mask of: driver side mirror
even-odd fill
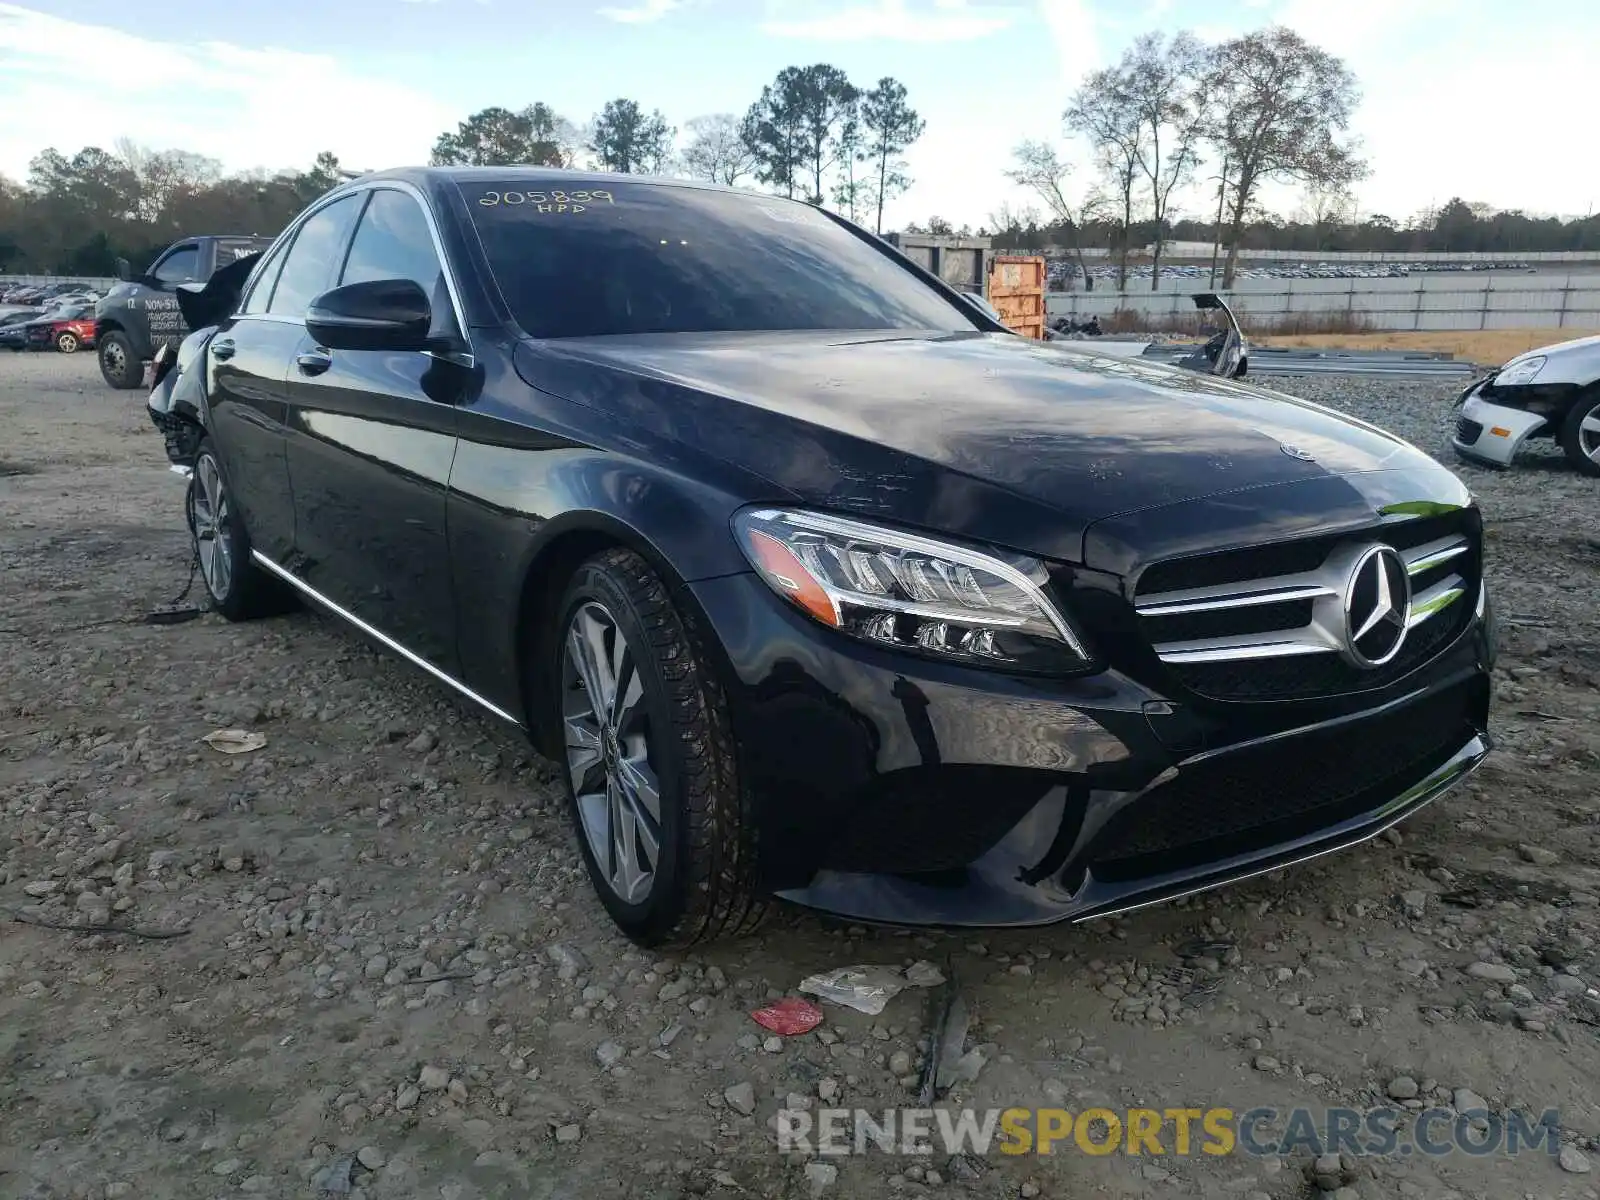
[[[426,292],[413,280],[387,279],[350,284],[323,293],[312,301],[306,313],[306,328],[319,344],[330,349],[396,351],[420,351],[428,348],[432,323],[431,306]]]
[[[134,276],[131,265],[127,259],[120,257],[116,259],[116,274],[119,281],[127,282],[132,280]]]

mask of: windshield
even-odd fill
[[[620,180],[602,187],[539,188],[525,180],[461,184],[491,269],[518,325],[534,338],[557,338],[622,334],[789,330],[901,329],[970,331],[977,327],[972,315],[818,210],[793,201]]]

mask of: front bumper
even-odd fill
[[[1113,670],[1079,679],[1029,679],[921,660],[849,641],[815,625],[780,601],[752,574],[692,584],[695,599],[727,655],[726,681],[747,784],[758,799],[755,815],[763,882],[782,898],[855,919],[933,925],[1031,925],[1095,917],[1243,879],[1366,840],[1443,794],[1478,766],[1492,747],[1487,728],[1494,621],[1486,606],[1441,655],[1390,687],[1332,703],[1231,705],[1226,718],[1188,708]]]
[[[1544,429],[1548,422],[1544,416],[1483,399],[1474,388],[1469,391],[1456,411],[1457,423],[1450,441],[1457,454],[1472,461],[1502,468],[1509,467],[1529,437]]]

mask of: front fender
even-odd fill
[[[608,546],[623,545],[638,551],[672,587],[750,570],[729,526],[732,513],[747,501],[792,502],[789,492],[681,443],[653,439],[621,425],[614,416],[516,384],[504,390],[490,383],[484,396],[513,395],[515,409],[487,400],[459,412],[457,448],[450,475],[448,509],[451,568],[455,572],[462,674],[469,687],[509,712],[528,713],[522,677],[530,646],[528,624],[542,625],[576,563]]]

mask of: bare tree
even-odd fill
[[[154,222],[181,196],[213,187],[222,176],[221,165],[215,160],[193,153],[177,150],[152,151],[124,137],[116,142],[116,152],[137,179],[136,215],[141,221]]]
[[[1126,290],[1129,253],[1137,187],[1142,174],[1146,136],[1143,115],[1120,67],[1110,67],[1091,73],[1076,92],[1064,116],[1068,128],[1088,138],[1120,208],[1120,240],[1118,270],[1118,291]]]
[[[1141,36],[1116,69],[1127,103],[1138,115],[1141,132],[1137,162],[1148,186],[1150,210],[1154,225],[1151,287],[1153,291],[1160,287],[1161,253],[1174,192],[1190,180],[1199,161],[1204,117],[1202,90],[1208,58],[1204,45],[1192,35],[1182,31],[1169,42],[1158,32]]]
[[[1041,223],[1041,213],[1036,207],[1029,205],[1014,209],[1009,201],[1003,201],[997,209],[989,213],[986,219],[986,226],[993,235],[1008,235],[1015,237],[1027,228],[1038,228]]]
[[[1328,249],[1327,242],[1332,231],[1349,222],[1353,214],[1355,199],[1348,185],[1342,182],[1308,184],[1304,190],[1302,202],[1295,218],[1313,229],[1317,250]]]
[[[686,123],[689,140],[682,154],[685,169],[693,177],[731,186],[754,176],[758,164],[755,154],[737,116],[727,113],[720,113],[695,118]]]
[[[1311,44],[1289,28],[1274,27],[1225,42],[1213,50],[1205,88],[1212,112],[1207,136],[1228,165],[1225,186],[1229,202],[1228,251],[1222,287],[1231,288],[1235,276],[1240,238],[1262,183],[1291,180],[1323,185],[1348,184],[1364,176],[1367,169],[1349,140],[1341,140],[1360,97],[1355,76],[1341,59]]]
[[[1053,218],[1068,229],[1072,248],[1085,281],[1089,278],[1083,247],[1083,235],[1088,225],[1105,217],[1109,207],[1105,194],[1092,187],[1082,198],[1074,201],[1066,194],[1066,183],[1073,170],[1072,165],[1061,157],[1053,146],[1041,142],[1025,141],[1013,151],[1014,166],[1005,173],[1007,178],[1037,195]]]

